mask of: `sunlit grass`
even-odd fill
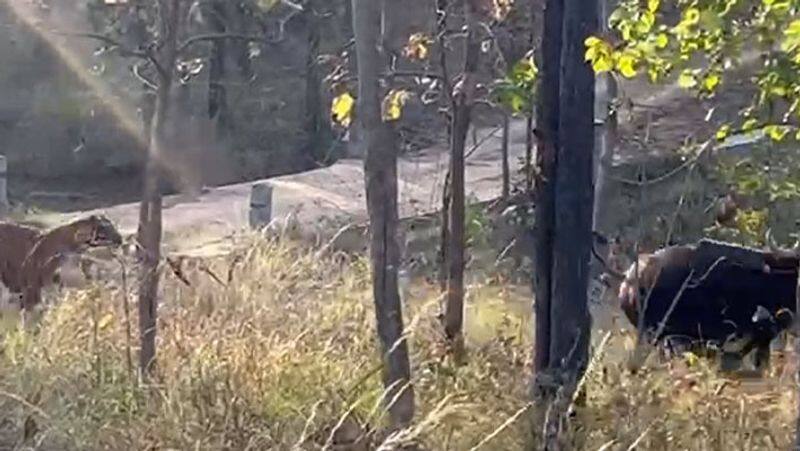
[[[38,428],[26,444],[41,442],[54,449],[322,449],[327,441],[351,450],[376,449],[381,442],[417,440],[430,450],[468,450],[482,442],[482,450],[522,450],[527,428],[525,411],[530,377],[530,322],[512,290],[496,284],[476,285],[470,289],[467,323],[470,345],[468,363],[457,368],[444,358],[436,319],[438,295],[436,288],[416,282],[405,305],[418,406],[417,421],[403,434],[387,438],[380,400],[382,392],[367,263],[361,256],[325,255],[284,242],[256,239],[233,266],[235,256],[186,263],[186,274],[192,285],[187,287],[166,273],[159,319],[157,378],[151,386],[138,385],[129,368],[128,347],[135,367],[137,318],[133,292],[125,296],[118,283],[71,292],[44,317],[35,336],[13,331],[3,337],[0,382],[0,449],[22,439],[26,422]],[[588,375],[586,404],[577,408],[575,427],[564,437],[576,449],[626,449],[636,441],[639,449],[785,449],[793,431],[795,391],[790,381],[780,382],[776,375],[755,388],[720,376],[706,362],[690,359],[655,365],[634,376],[606,358]],[[615,332],[609,346],[620,350],[628,337]],[[225,281],[230,270],[234,279],[228,288],[215,281],[208,272]],[[128,336],[124,301],[126,297],[133,336]]]

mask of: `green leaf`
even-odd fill
[[[800,48],[800,20],[793,20],[787,27],[784,31],[784,39],[781,45],[781,49],[785,52],[793,52]]]
[[[657,48],[661,49],[665,48],[668,44],[669,43],[669,39],[666,33],[659,33],[656,38],[655,43],[657,47]]]
[[[742,126],[742,131],[747,132],[754,130],[758,125],[758,120],[752,118],[745,121]]]
[[[687,25],[694,25],[698,23],[701,15],[699,8],[688,8],[684,13],[684,19],[681,21]]]
[[[640,34],[645,34],[649,32],[652,28],[655,23],[655,13],[648,11],[644,11],[639,20],[636,24],[636,31]]]
[[[723,141],[729,136],[730,132],[730,125],[726,124],[723,124],[718,130],[715,135],[715,138],[719,141]]]
[[[697,86],[697,81],[694,73],[688,69],[683,71],[682,71],[678,79],[678,85],[683,88],[688,89],[692,88]]]
[[[720,75],[712,73],[706,76],[703,83],[703,87],[709,92],[713,92],[719,84],[720,80]]]
[[[772,140],[777,142],[782,141],[789,132],[789,126],[773,125],[768,126],[764,127],[764,131]]]
[[[510,78],[515,85],[531,84],[535,82],[538,74],[538,70],[535,64],[533,57],[526,57],[514,64],[511,71]]]

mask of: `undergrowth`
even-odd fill
[[[530,339],[519,331],[520,318],[497,321],[493,338],[471,342],[467,364],[457,368],[444,357],[436,319],[438,296],[434,288],[413,290],[404,301],[417,403],[416,422],[401,435],[387,436],[382,406],[382,388],[367,262],[362,258],[302,248],[290,243],[254,239],[247,251],[229,257],[185,262],[183,274],[190,286],[165,271],[159,314],[157,372],[150,384],[141,384],[135,376],[138,326],[132,275],[85,289],[70,291],[44,315],[34,334],[11,329],[3,335],[0,362],[0,449],[22,445],[50,449],[308,450],[315,449],[369,450],[392,441],[417,441],[424,450],[524,450],[527,436]],[[773,375],[757,384],[722,378],[708,363],[690,356],[667,364],[655,364],[633,376],[614,360],[600,356],[586,378],[586,401],[577,406],[572,428],[564,435],[572,449],[784,449],[790,441],[795,417],[793,381]],[[627,334],[613,330],[607,349],[623,349],[632,342]],[[480,296],[500,296],[500,291],[473,289],[470,303],[481,303]]]

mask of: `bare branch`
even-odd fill
[[[386,78],[392,78],[396,77],[398,78],[411,77],[426,78],[437,79],[441,79],[443,75],[435,73],[422,71],[391,71],[386,74]]]
[[[128,48],[110,36],[96,33],[86,33],[72,32],[54,31],[55,34],[65,36],[85,38],[99,41],[109,45],[117,49],[122,56],[129,57],[135,57],[143,59],[149,59],[150,57],[147,52]]]
[[[132,69],[133,74],[143,83],[146,87],[155,91],[157,89],[157,85],[151,80],[141,73],[141,68],[139,64],[135,64]]]
[[[667,173],[653,179],[645,181],[638,181],[615,177],[611,177],[611,179],[622,184],[642,187],[640,186],[654,185],[663,182],[680,173],[696,165],[704,154],[712,148],[712,141],[710,140],[702,144],[696,154],[691,158],[687,160],[677,167]]]
[[[254,42],[265,41],[265,35],[248,35],[225,33],[211,33],[207,34],[197,35],[187,39],[178,46],[178,54],[185,52],[190,47],[195,44],[200,42],[222,40],[228,39]]]

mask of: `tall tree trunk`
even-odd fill
[[[560,449],[558,441],[561,422],[576,384],[587,363],[591,324],[587,302],[588,274],[592,240],[594,117],[594,73],[584,60],[584,39],[595,30],[597,18],[596,4],[558,0],[547,0],[545,6],[544,29],[541,51],[538,55],[541,74],[537,107],[537,174],[534,197],[536,207],[534,233],[534,280],[536,332],[534,396],[544,405],[551,405],[551,413],[545,425],[542,408],[534,418],[534,428],[544,426],[544,449]]]
[[[560,449],[560,434],[565,415],[577,383],[587,364],[591,327],[588,305],[588,276],[592,242],[594,111],[594,73],[584,59],[584,41],[596,29],[596,4],[569,0],[548,0],[546,5],[539,107],[540,126],[537,132],[540,142],[538,161],[541,179],[537,180],[535,280],[536,308],[536,351],[535,364],[538,376],[533,391],[550,410],[544,429],[544,449]]]
[[[510,182],[509,153],[508,153],[510,125],[510,118],[508,113],[503,112],[502,125],[501,157],[502,179],[502,187],[501,196],[504,201],[508,200],[510,192]]]
[[[366,195],[370,226],[370,250],[374,300],[378,333],[383,353],[383,379],[387,392],[386,401],[398,400],[388,408],[394,428],[401,428],[409,424],[412,419],[414,410],[414,393],[411,383],[407,344],[403,332],[403,319],[398,287],[398,270],[400,262],[400,250],[398,240],[398,222],[397,154],[395,133],[391,125],[382,120],[379,77],[385,65],[383,56],[378,49],[381,26],[381,2],[373,0],[353,0],[353,26],[356,38],[356,50],[359,85],[357,119],[362,123],[367,150],[365,162]]]
[[[162,199],[160,187],[160,166],[164,154],[165,134],[173,77],[173,69],[175,65],[178,29],[182,0],[161,0],[161,30],[162,46],[158,56],[160,67],[165,68],[160,74],[154,113],[152,119],[148,157],[145,170],[144,190],[141,202],[138,232],[138,240],[141,247],[142,265],[140,276],[139,300],[140,350],[140,374],[145,379],[152,373],[155,363],[156,351],[155,342],[157,327],[157,297],[159,281],[158,270],[162,232]]]
[[[541,77],[539,83],[536,110],[537,123],[535,133],[537,140],[537,175],[533,193],[535,209],[535,216],[533,233],[535,246],[534,253],[534,297],[535,331],[534,368],[537,376],[546,371],[550,363],[551,320],[550,316],[551,298],[551,276],[555,218],[555,189],[556,153],[558,148],[560,71],[562,32],[563,0],[546,0],[541,52],[537,52]],[[538,387],[539,383],[534,385],[537,391],[546,387]]]
[[[561,67],[559,139],[555,191],[555,236],[553,252],[551,323],[560,325],[551,334],[550,356],[552,368],[558,363],[565,371],[568,384],[574,384],[587,363],[590,334],[590,319],[587,302],[589,266],[592,246],[593,190],[594,104],[594,72],[585,59],[585,40],[596,30],[597,16],[597,3],[567,0],[565,4]]]
[[[465,172],[464,157],[476,87],[476,76],[480,51],[480,45],[474,7],[471,0],[463,0],[467,25],[467,36],[465,50],[464,69],[461,80],[453,89],[453,98],[454,108],[452,122],[450,173],[451,179],[451,197],[449,223],[450,229],[448,251],[448,282],[444,326],[445,335],[457,359],[463,355],[464,340],[463,335],[465,236],[465,193],[464,180]]]

